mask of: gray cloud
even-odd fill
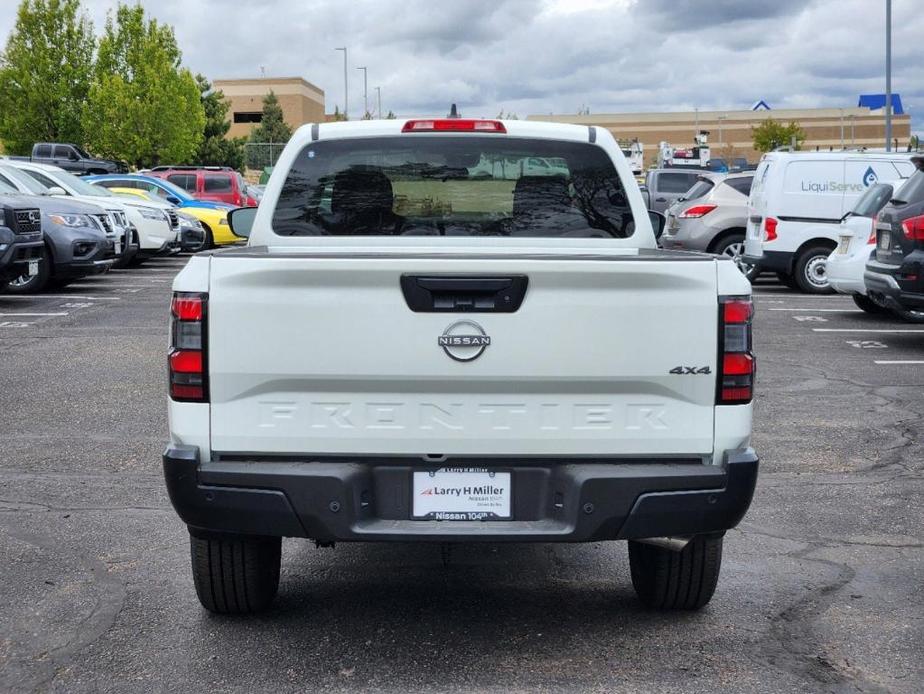
[[[376,84],[382,87],[383,107],[404,115],[445,112],[453,100],[469,115],[494,115],[501,109],[519,114],[574,113],[584,104],[594,112],[745,108],[761,97],[775,107],[854,107],[859,93],[884,91],[884,12],[881,3],[864,0],[779,0],[772,2],[721,0],[476,0],[437,3],[432,0],[270,0],[232,5],[225,0],[141,0],[152,15],[175,26],[187,66],[212,78],[260,76],[261,65],[269,76],[301,75],[326,91],[329,111],[343,103],[343,62],[336,46],[349,46],[350,113],[358,115],[362,105],[362,75],[355,67],[368,66],[371,105]],[[893,85],[913,114],[915,130],[924,130],[924,83],[917,74],[924,61],[924,18],[914,0],[895,0]],[[99,30],[113,0],[83,0]],[[0,2],[0,27],[11,27],[15,17],[15,1]]]

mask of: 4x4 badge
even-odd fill
[[[448,326],[438,338],[438,344],[451,359],[463,362],[471,361],[479,357],[491,343],[491,339],[480,325],[470,320],[460,320]]]

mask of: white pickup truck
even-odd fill
[[[628,540],[632,581],[640,599],[651,607],[695,609],[710,601],[718,579],[724,531],[736,525],[750,506],[759,460],[749,447],[754,376],[750,284],[727,257],[657,249],[651,220],[663,225],[663,217],[647,211],[628,165],[610,132],[592,127],[519,121],[428,119],[306,125],[296,132],[280,158],[259,208],[234,210],[230,224],[248,245],[196,255],[175,279],[168,363],[170,441],[162,459],[170,499],[190,531],[194,584],[203,607],[221,613],[252,612],[266,607],[278,591],[281,537],[307,537],[327,547],[337,541],[564,542]],[[494,177],[470,173],[484,159],[508,160],[535,157],[562,162],[555,174]]]

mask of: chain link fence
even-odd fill
[[[245,163],[247,168],[262,171],[265,167],[274,166],[282,152],[286,143],[245,143]]]

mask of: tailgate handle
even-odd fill
[[[524,275],[500,276],[462,276],[456,275],[434,276],[406,275],[401,276],[402,291],[410,309],[415,312],[514,312],[518,310],[524,298],[528,283],[528,277]]]

